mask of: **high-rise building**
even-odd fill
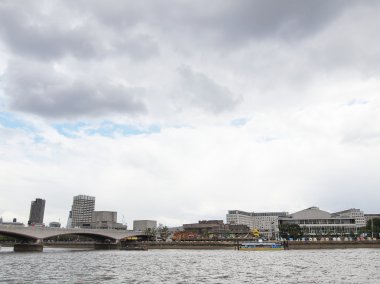
[[[71,212],[72,214],[71,227],[81,227],[85,224],[90,224],[92,220],[92,214],[95,208],[95,197],[83,195],[77,195],[79,196],[74,196],[73,201],[72,209]]]
[[[30,214],[28,222],[28,225],[42,225],[43,223],[44,214],[45,204],[45,200],[43,199],[37,198],[36,200],[31,202]]]
[[[73,228],[72,223],[72,212],[70,209],[69,214],[69,216],[67,222],[66,228]]]

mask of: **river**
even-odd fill
[[[3,247],[0,251],[0,283],[150,283],[376,283],[380,283],[380,249],[347,249],[325,250],[254,251],[214,250],[160,250],[138,251],[93,251],[45,248],[43,253],[14,253],[11,248]]]

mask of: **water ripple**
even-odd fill
[[[77,251],[46,248],[43,253],[13,253],[10,248],[3,248],[0,252],[0,283],[170,283],[318,283],[379,283],[380,275],[380,250],[376,249],[313,250],[301,251],[247,252],[227,250],[161,250],[139,251]]]

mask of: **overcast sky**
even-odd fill
[[[96,210],[118,211],[118,219],[131,225],[133,219],[153,219],[170,226],[206,219],[225,219],[226,210],[236,209],[248,211],[287,211],[291,213],[312,206],[331,212],[351,208],[360,208],[366,213],[380,213],[380,72],[379,1],[223,0],[85,1],[32,1],[0,0],[0,214],[6,222],[15,217],[26,223],[29,216],[30,202],[36,198],[46,198],[45,223],[60,220],[65,226],[74,195],[83,194],[96,196]]]

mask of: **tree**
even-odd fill
[[[157,239],[156,238],[157,230],[154,228],[147,228],[144,232],[144,233],[147,237],[148,241],[152,241]]]
[[[165,227],[159,228],[159,234],[160,238],[164,241],[166,241],[170,234],[169,230],[167,226],[163,226]]]
[[[372,219],[367,221],[366,227],[365,228],[368,235],[371,236],[372,232],[374,237],[380,237],[380,218],[374,218]]]
[[[303,231],[301,227],[297,224],[283,224],[279,226],[279,231],[281,238],[287,239],[288,240],[290,238],[294,239],[298,239],[302,237],[303,235]]]

